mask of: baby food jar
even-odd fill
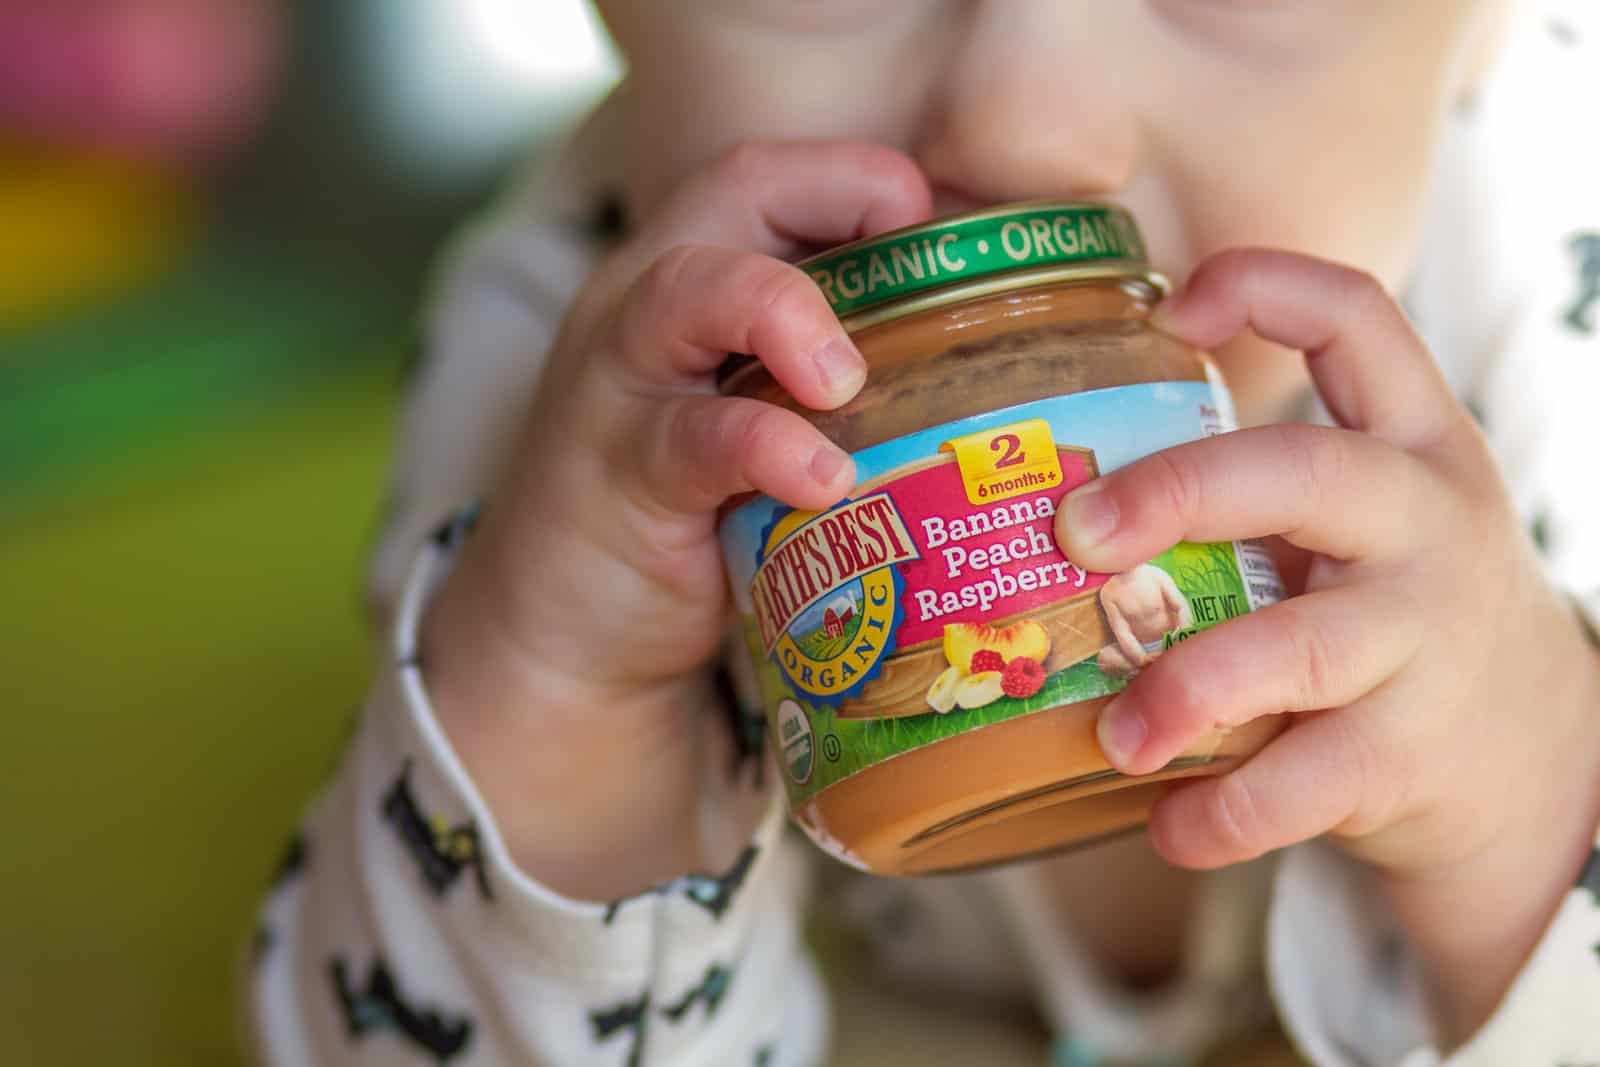
[[[838,248],[799,264],[821,288],[869,363],[867,383],[850,403],[830,413],[801,409],[754,359],[734,358],[724,370],[721,390],[795,409],[854,457],[859,482],[846,500],[823,512],[796,511],[764,496],[744,500],[724,516],[719,535],[793,817],[822,849],[848,863],[884,875],[928,874],[986,865],[1092,840],[1139,825],[1168,780],[1220,772],[1259,748],[1277,728],[1270,719],[1208,737],[1157,773],[1130,779],[1109,766],[1095,738],[1097,712],[1143,666],[1197,631],[1281,598],[1282,588],[1266,550],[1256,543],[1182,544],[1122,575],[1094,574],[1062,555],[1053,539],[1053,516],[1068,490],[1159,449],[1233,429],[1232,401],[1207,356],[1148,326],[1147,315],[1163,294],[1131,215],[1112,205],[1065,202],[1019,204],[919,225]]]

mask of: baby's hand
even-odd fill
[[[1374,866],[1433,977],[1454,972],[1437,1004],[1445,1033],[1464,1037],[1491,1009],[1581,865],[1600,810],[1600,662],[1560,595],[1547,583],[1483,439],[1398,308],[1376,281],[1359,273],[1298,255],[1254,250],[1225,253],[1206,262],[1158,320],[1163,328],[1200,347],[1215,347],[1245,329],[1305,354],[1313,380],[1340,428],[1285,424],[1245,430],[1172,449],[1118,471],[1072,494],[1057,523],[1066,553],[1098,571],[1122,572],[1182,539],[1208,541],[1276,535],[1306,554],[1305,593],[1187,640],[1153,662],[1101,716],[1100,738],[1110,760],[1130,774],[1153,772],[1208,731],[1270,714],[1291,713],[1286,732],[1232,773],[1173,789],[1154,810],[1150,830],[1158,851],[1176,863],[1200,868],[1231,863],[1325,833]]]
[[[839,142],[746,145],[686,183],[631,242],[600,267],[574,305],[551,354],[514,461],[425,623],[423,669],[440,716],[523,865],[554,888],[593,899],[613,898],[707,865],[751,828],[707,800],[710,767],[726,767],[724,721],[706,714],[711,701],[699,669],[712,657],[729,623],[728,597],[715,530],[718,506],[734,494],[753,489],[800,508],[828,507],[853,485],[853,462],[799,415],[758,401],[718,396],[713,374],[729,352],[754,353],[801,404],[827,410],[850,400],[865,379],[865,364],[813,282],[779,258],[919,221],[930,209],[928,184],[911,160],[887,148]]]

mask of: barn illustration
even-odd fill
[[[823,620],[823,633],[825,637],[836,638],[844,636],[847,625],[853,616],[854,612],[852,607],[845,606],[840,614],[831,607],[826,610]]]
[[[802,654],[818,662],[830,660],[839,655],[845,645],[853,639],[863,620],[860,586],[837,590],[829,597],[812,605],[803,611],[791,626],[796,645]]]

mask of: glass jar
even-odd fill
[[[1261,747],[1279,728],[1271,718],[1207,737],[1154,774],[1128,778],[1110,767],[1095,738],[1099,709],[1162,651],[1211,625],[1282,598],[1270,556],[1259,543],[1179,544],[1142,566],[1114,575],[1091,573],[1060,554],[1051,531],[1060,499],[1072,488],[1147,454],[1234,427],[1229,393],[1207,356],[1147,324],[1166,283],[1150,270],[1133,218],[1111,205],[1061,202],[1020,204],[927,223],[841,247],[799,264],[822,289],[868,362],[867,382],[853,401],[830,413],[803,409],[752,359],[735,357],[723,371],[721,390],[794,409],[855,458],[859,482],[846,500],[823,512],[801,512],[761,496],[734,503],[719,529],[741,623],[794,819],[821,848],[845,862],[888,876],[968,869],[1084,843],[1140,825],[1168,780],[1222,772]]]

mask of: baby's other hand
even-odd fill
[[[830,506],[853,485],[853,462],[798,414],[754,400],[718,396],[713,374],[729,352],[753,353],[802,405],[827,410],[849,401],[865,379],[865,364],[813,281],[781,259],[925,218],[931,198],[923,175],[907,157],[885,148],[845,141],[744,145],[683,185],[636,237],[601,266],[575,303],[549,358],[513,463],[424,625],[423,660],[428,687],[453,742],[491,803],[520,862],[558,890],[597,899],[615,897],[715,862],[730,838],[741,846],[748,824],[711,832],[724,819],[702,795],[710,767],[725,767],[725,725],[713,715],[702,673],[729,625],[728,596],[715,529],[718,506],[734,494],[754,489],[802,509]]]
[[[1600,813],[1600,660],[1561,595],[1547,581],[1483,438],[1394,301],[1374,279],[1349,269],[1289,253],[1245,249],[1213,257],[1158,319],[1159,326],[1199,347],[1216,347],[1245,329],[1305,354],[1314,384],[1339,426],[1277,425],[1236,432],[1171,449],[1113,473],[1069,496],[1056,531],[1068,556],[1097,570],[1118,573],[1178,542],[1277,536],[1304,555],[1304,593],[1180,643],[1149,666],[1102,715],[1099,736],[1110,760],[1128,774],[1153,772],[1208,731],[1271,714],[1289,715],[1287,729],[1247,763],[1222,776],[1176,787],[1154,809],[1150,830],[1158,851],[1176,863],[1200,868],[1232,863],[1326,833],[1374,868],[1432,977],[1443,1033],[1464,1038],[1492,1008],[1583,863]]]

